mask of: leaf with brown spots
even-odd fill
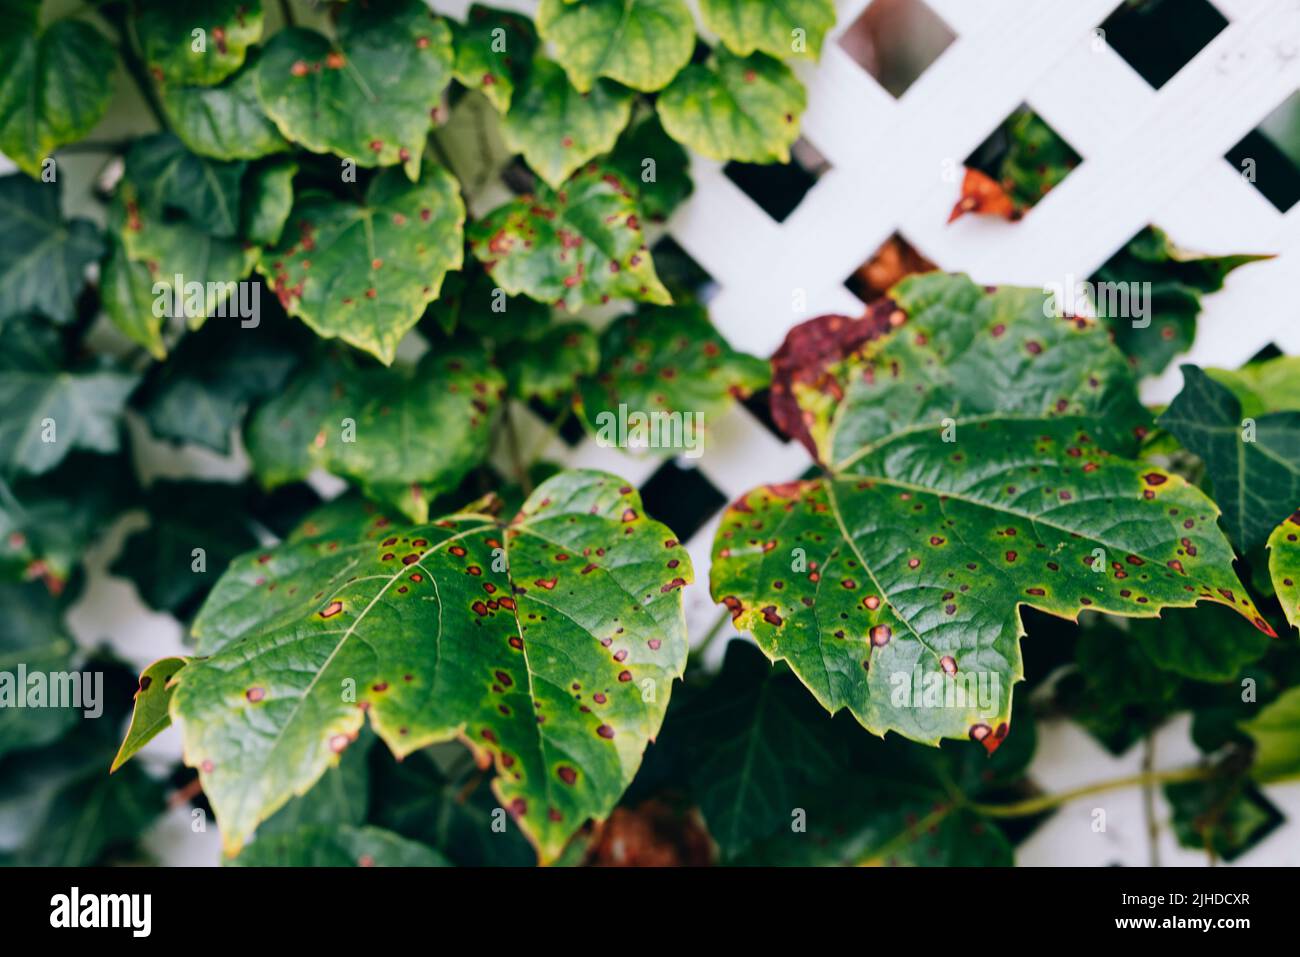
[[[579,383],[576,408],[587,427],[610,445],[634,451],[648,449],[659,455],[701,450],[708,425],[722,415],[736,399],[743,399],[768,384],[767,363],[731,348],[712,325],[704,306],[693,303],[670,307],[641,307],[633,314],[616,319],[601,333],[601,367]],[[655,423],[668,423],[673,426],[665,432]],[[620,406],[626,425],[620,428]]]
[[[469,226],[468,235],[474,256],[483,263],[493,280],[510,295],[525,295],[537,301],[574,311],[618,297],[666,305],[673,300],[656,275],[630,187],[618,172],[591,163],[556,191],[539,184],[536,196],[521,196],[503,205]]]
[[[834,26],[836,18],[833,0],[782,0],[778,2],[755,2],[751,0],[701,0],[700,7],[704,25],[719,37],[732,52],[742,56],[758,51],[780,58],[798,57],[816,60],[819,56],[825,35]]]
[[[261,837],[245,849],[231,862],[231,866],[262,867],[442,867],[451,866],[444,856],[432,848],[377,827],[348,825],[318,825]]]
[[[481,91],[497,110],[504,113],[509,109],[515,89],[527,71],[538,42],[536,31],[531,20],[517,13],[474,3],[468,10],[465,24],[451,23],[455,50],[454,73],[456,80],[467,88]]]
[[[141,0],[130,21],[138,37],[146,65],[160,84],[208,86],[219,83],[242,66],[248,49],[261,39],[263,28],[263,0],[187,0],[183,4],[170,0]]]
[[[345,6],[338,19],[337,43],[313,30],[296,27],[283,28],[266,45],[258,62],[256,87],[259,103],[283,136],[315,152],[329,152],[362,166],[390,166],[401,163],[411,180],[419,178],[426,137],[433,123],[431,114],[452,77],[453,57],[450,27],[419,0],[372,0]]]
[[[795,387],[813,415],[813,431],[829,474],[818,480],[763,487],[746,494],[725,513],[714,544],[711,590],[773,660],[785,659],[828,711],[845,708],[877,735],[892,729],[918,741],[970,737],[995,750],[1009,730],[1012,686],[1022,677],[1020,605],[1028,605],[1071,620],[1085,609],[1141,618],[1206,600],[1225,604],[1271,635],[1234,572],[1232,550],[1216,524],[1218,509],[1204,494],[1178,476],[1117,454],[1135,445],[1130,423],[1143,420],[1125,361],[1096,327],[1044,316],[1041,292],[1012,289],[984,292],[962,277],[911,276],[891,292],[908,321],[841,365],[843,395]]]
[[[366,719],[397,756],[406,755],[436,742],[461,739],[497,770],[493,789],[546,862],[554,859],[586,819],[606,817],[635,773],[647,743],[657,732],[687,651],[680,587],[692,579],[689,557],[667,528],[645,517],[639,497],[623,480],[601,473],[574,470],[542,483],[512,520],[472,510],[410,528],[377,516],[362,533],[306,535],[234,561],[194,623],[200,657],[180,673],[170,712],[181,727],[186,762],[198,768],[229,853],[238,850],[261,821],[320,777],[357,735]]]
[[[461,268],[463,255],[462,237],[465,209],[455,179],[443,168],[429,164],[418,182],[411,183],[397,170],[382,171],[370,183],[363,203],[343,202],[326,194],[311,192],[298,195],[278,245],[262,250],[257,270],[269,280],[283,307],[325,338],[338,338],[391,364],[400,340],[419,320],[428,304],[436,299],[447,271]]]
[[[696,41],[693,16],[683,0],[587,0],[583,4],[566,0],[541,0],[537,13],[537,27],[543,39],[555,49],[556,55],[575,87],[585,93],[599,77],[605,77],[644,93],[663,89],[690,60]]]
[[[1016,221],[1069,175],[1081,161],[1074,149],[1031,109],[1023,107],[1014,112],[980,150],[987,154],[977,158],[975,167],[967,169],[962,188],[962,195],[949,217],[949,223],[969,212]]]
[[[1276,594],[1288,621],[1293,627],[1300,628],[1300,509],[1298,509],[1274,530],[1267,542],[1269,571]]]
[[[119,750],[110,767],[110,773],[116,771],[159,733],[171,724],[169,709],[173,688],[170,680],[191,660],[184,657],[168,657],[156,661],[145,668],[140,677],[131,721]]]

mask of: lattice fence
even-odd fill
[[[1158,89],[1096,32],[1119,0],[924,0],[953,36],[941,54],[896,98],[838,42],[869,6],[868,0],[841,0],[838,27],[827,40],[820,64],[796,67],[809,90],[799,157],[822,157],[803,174],[811,187],[779,222],[718,163],[693,160],[694,196],[664,227],[658,240],[675,242],[710,277],[712,320],[735,347],[768,356],[793,324],[824,312],[859,315],[863,305],[844,283],[895,232],[944,269],[968,272],[980,282],[1037,285],[1086,278],[1148,223],[1162,226],[1180,245],[1207,252],[1272,251],[1278,258],[1233,273],[1224,291],[1208,297],[1189,362],[1236,367],[1269,345],[1300,354],[1300,309],[1293,289],[1300,280],[1300,203],[1283,213],[1226,157],[1261,121],[1300,89],[1300,0],[1182,0],[1188,7],[1214,5],[1227,23]],[[687,591],[688,621],[697,642],[719,618],[707,592],[710,545],[721,506],[758,482],[796,478],[811,465],[803,449],[764,425],[761,401],[736,408],[710,433],[703,457],[692,462],[634,458],[580,436],[554,436],[544,457],[622,473],[642,487],[648,510],[677,529],[695,561],[697,584]],[[948,226],[964,159],[1020,104],[1029,104],[1084,160],[1018,224],[968,216]],[[144,610],[126,583],[103,575],[103,561],[92,561],[92,589],[72,613],[71,625],[84,642],[113,635],[120,652],[139,664],[180,648],[180,624]],[[1108,797],[1112,827],[1101,841],[1088,841],[1088,807],[1069,805],[1020,850],[1022,863],[1145,863],[1139,796]],[[1033,774],[1050,790],[1137,770],[1137,754],[1114,760],[1076,729],[1049,729]],[[1300,788],[1270,790],[1290,823],[1242,863],[1300,863]],[[1160,765],[1195,759],[1184,725],[1160,737]],[[243,464],[188,452],[182,468],[224,478],[243,474]],[[1176,365],[1144,389],[1148,400],[1164,401],[1175,395],[1181,380]],[[197,863],[217,860],[192,842],[169,853],[165,834],[156,840],[166,857]],[[548,423],[527,412],[523,446],[543,446]],[[480,213],[507,192],[493,181],[470,204]],[[1204,857],[1178,850],[1165,838],[1165,862],[1199,863]],[[459,17],[468,3],[438,1],[438,10]],[[530,11],[528,0],[497,3]],[[142,429],[132,437],[148,446]]]

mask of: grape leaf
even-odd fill
[[[418,181],[410,184],[396,171],[383,171],[370,182],[364,204],[340,201],[324,194],[309,192],[296,197],[290,220],[278,245],[264,250],[257,268],[272,283],[283,307],[325,338],[338,338],[391,364],[399,341],[419,320],[426,306],[437,298],[445,272],[462,266],[465,209],[455,179],[443,168],[430,165]]]
[[[833,0],[701,0],[700,9],[705,26],[719,37],[732,52],[744,57],[758,50],[779,58],[798,57],[818,58],[825,35],[836,22]]]
[[[156,359],[165,359],[167,351],[162,332],[166,311],[154,309],[156,297],[153,292],[153,279],[147,266],[130,260],[122,244],[115,235],[110,235],[108,256],[104,264],[100,284],[101,299],[105,311],[114,325],[131,340],[144,348]]]
[[[240,68],[247,52],[261,37],[263,28],[263,0],[189,0],[180,4],[164,0],[139,0],[139,12],[132,20],[146,63],[156,80],[165,85],[212,85],[220,82]]]
[[[58,184],[38,184],[18,174],[0,177],[0,265],[0,318],[32,313],[43,315],[56,322],[69,323],[76,317],[76,301],[84,284],[87,265],[103,256],[104,244],[97,227],[86,219],[64,220],[60,211],[60,188]]]
[[[695,45],[694,19],[683,0],[586,0],[570,3],[565,0],[542,0],[537,12],[537,28],[544,40],[552,47],[574,86],[586,94],[597,79],[603,76],[645,93],[663,89],[689,61]]]
[[[231,863],[235,866],[268,867],[337,867],[352,866],[433,867],[450,866],[449,862],[438,852],[426,846],[373,826],[331,825],[307,827],[294,831],[261,836],[241,852]]]
[[[538,39],[532,21],[516,13],[475,3],[470,6],[464,25],[451,22],[455,51],[454,76],[462,85],[482,92],[497,110],[504,113],[509,109],[515,89],[522,80],[536,50]]]
[[[1269,642],[1266,637],[1221,606],[1208,606],[1204,608],[1173,611],[1156,619],[1140,619],[1129,622],[1129,632],[1151,660],[1161,668],[1198,681],[1217,682],[1231,681],[1246,666],[1260,659],[1268,649]]]
[[[579,385],[577,408],[588,428],[612,444],[632,449],[652,447],[668,455],[687,450],[698,456],[709,424],[726,411],[733,399],[743,399],[767,385],[769,376],[766,362],[733,349],[714,329],[703,306],[693,303],[670,307],[640,307],[635,313],[618,318],[604,330],[600,338],[601,366],[595,375],[584,378]],[[654,416],[663,414],[680,419],[680,435],[672,431],[669,443],[655,445]],[[629,417],[634,413],[647,414],[644,431]],[[626,421],[628,427],[619,429],[618,422]],[[658,440],[666,438],[661,429]]]
[[[241,486],[218,482],[159,480],[150,487],[147,499],[151,525],[130,535],[109,571],[133,582],[143,601],[151,608],[187,617],[232,559],[258,544],[244,517],[244,492]]]
[[[664,526],[645,518],[636,490],[603,473],[568,471],[542,484],[510,523],[470,511],[405,530],[376,518],[363,539],[305,538],[234,561],[193,625],[203,657],[179,672],[170,711],[181,725],[186,761],[197,768],[218,818],[227,852],[237,851],[259,822],[321,777],[366,721],[399,757],[436,742],[460,738],[499,769],[493,788],[546,861],[554,859],[586,818],[606,816],[634,774],[643,750],[662,722],[673,678],[681,676],[687,650],[679,589],[692,580],[689,557]],[[414,651],[412,641],[430,642],[424,651]]]
[[[246,422],[244,440],[256,478],[264,488],[271,489],[306,478],[315,465],[314,441],[326,421],[325,414],[332,401],[335,384],[346,374],[347,368],[335,356],[318,354],[309,357],[278,393],[255,408]],[[328,423],[334,428],[342,427],[338,421]]]
[[[595,371],[599,361],[599,348],[596,337],[589,327],[581,323],[564,323],[550,327],[536,336],[506,344],[498,351],[498,360],[506,377],[509,394],[523,400],[535,398],[547,403],[555,403],[569,396],[580,378]]]
[[[450,27],[419,0],[374,0],[366,5],[348,4],[338,18],[337,45],[317,32],[293,26],[280,31],[266,44],[258,65],[256,86],[259,102],[284,136],[314,152],[330,152],[363,166],[390,166],[401,162],[411,180],[418,179],[425,140],[432,123],[431,113],[452,76],[453,57]]]
[[[1300,499],[1300,410],[1267,414],[1249,422],[1243,420],[1241,403],[1229,389],[1213,380],[1197,367],[1183,364],[1184,387],[1159,420],[1159,424],[1173,434],[1185,447],[1204,461],[1230,536],[1244,552],[1264,542],[1282,517],[1288,514]]]
[[[1276,700],[1264,706],[1257,717],[1241,723],[1241,728],[1253,739],[1255,750],[1252,773],[1256,780],[1263,782],[1276,782],[1300,779],[1300,687],[1293,687],[1281,694]]]
[[[799,135],[799,119],[806,105],[806,91],[787,65],[760,52],[740,58],[722,48],[717,48],[707,63],[688,65],[660,95],[657,104],[658,114],[668,135],[707,158],[755,163],[789,163],[789,149]]]
[[[431,305],[428,314],[443,335],[450,335],[458,329],[498,345],[536,337],[544,333],[551,325],[551,310],[549,305],[524,297],[509,297],[493,281],[477,260],[471,259],[462,272],[449,274],[439,299]]]
[[[544,182],[557,189],[576,170],[593,158],[612,149],[631,116],[632,93],[611,82],[600,79],[588,92],[581,92],[572,85],[561,67],[552,61],[538,56],[534,61],[505,118],[502,129],[506,145],[512,151],[522,153],[525,160]]]
[[[271,247],[279,242],[292,208],[293,200],[293,180],[298,168],[294,160],[278,159],[253,167],[246,178],[242,217],[244,237],[250,242]]]
[[[77,707],[17,706],[16,696],[28,694],[20,667],[29,675],[40,673],[47,675],[72,671],[75,644],[62,625],[62,605],[41,584],[0,581],[0,593],[6,613],[0,624],[0,672],[3,676],[3,693],[0,697],[5,703],[0,709],[0,759],[15,751],[47,745],[55,741],[82,719]]]
[[[868,341],[845,373],[842,395],[800,388],[829,474],[824,478],[762,487],[744,495],[725,512],[714,545],[711,592],[772,659],[785,659],[828,711],[847,707],[873,734],[893,730],[921,742],[969,736],[993,751],[1008,732],[1012,685],[1022,677],[1020,605],[1072,620],[1083,608],[1138,618],[1208,600],[1228,605],[1272,635],[1232,570],[1233,552],[1216,525],[1216,505],[1180,477],[1112,452],[1098,437],[1125,430],[1104,428],[1097,409],[1122,410],[1136,402],[1123,359],[1093,323],[1046,318],[1043,293],[1029,290],[981,291],[965,278],[933,274],[906,278],[891,293],[906,318],[886,339]]]
[[[689,172],[689,157],[685,150],[664,131],[657,114],[650,114],[625,130],[608,160],[608,164],[634,186],[637,196],[637,204],[647,218],[656,222],[664,221],[694,191]]]
[[[1178,248],[1163,231],[1151,225],[1140,232],[1098,270],[1093,279],[1098,316],[1111,328],[1118,346],[1131,359],[1141,376],[1161,373],[1175,356],[1187,350],[1194,341],[1203,295],[1220,290],[1227,275],[1239,266],[1272,257],[1261,255],[1209,256]],[[1144,314],[1138,315],[1138,301],[1145,306]]]
[[[1300,508],[1272,532],[1267,543],[1269,554],[1269,571],[1276,594],[1288,621],[1293,627],[1300,628]]]
[[[162,91],[162,100],[176,135],[195,153],[223,161],[250,160],[289,149],[289,144],[262,108],[256,94],[257,60],[255,51],[249,50],[243,67],[219,84],[211,86],[166,86]]]
[[[1255,418],[1267,413],[1282,411],[1300,411],[1300,356],[1280,356],[1261,362],[1253,362],[1237,370],[1210,368],[1203,369],[1207,376],[1231,390],[1242,401],[1242,415]]]
[[[536,197],[524,196],[507,203],[471,225],[468,232],[473,254],[483,263],[493,280],[510,295],[522,294],[540,302],[573,309],[622,297],[666,305],[672,299],[658,278],[640,226],[638,211],[629,188],[619,175],[592,163],[570,179],[559,192],[540,185]]]
[[[154,662],[145,668],[141,675],[135,696],[132,717],[125,736],[110,768],[110,773],[115,772],[171,723],[169,711],[170,701],[174,688],[171,684],[172,677],[192,660],[184,657],[167,657]]]
[[[95,127],[107,111],[113,90],[108,78],[117,64],[112,44],[89,24],[75,19],[59,18],[42,29],[37,23],[39,4],[28,4],[25,17],[14,9],[5,10],[6,28],[0,39],[0,60],[6,67],[0,78],[0,150],[30,177],[41,177],[43,163],[57,148],[81,139]]]
[[[174,134],[162,133],[135,140],[127,156],[126,175],[133,184],[140,209],[155,219],[164,220],[178,213],[199,228],[219,238],[232,238],[240,231],[240,185],[247,166],[244,162],[225,163],[191,153]]]

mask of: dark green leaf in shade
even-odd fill
[[[1268,649],[1270,639],[1226,608],[1212,605],[1202,608],[1166,611],[1160,618],[1138,619],[1129,623],[1129,631],[1152,661],[1162,668],[1194,680],[1212,682],[1229,681],[1247,665],[1260,659]]]
[[[608,160],[609,165],[621,174],[635,189],[638,206],[649,220],[657,222],[665,220],[693,191],[688,154],[680,145],[666,134],[656,114],[650,114],[625,130]]]
[[[235,561],[192,626],[204,658],[180,672],[171,715],[181,724],[186,762],[198,768],[229,853],[239,849],[261,821],[318,779],[368,722],[398,757],[438,742],[460,739],[497,768],[493,789],[546,861],[553,860],[583,821],[607,815],[634,774],[648,739],[656,733],[687,653],[680,591],[692,578],[689,558],[666,527],[645,518],[637,492],[612,475],[582,471],[561,473],[539,487],[512,521],[466,511],[414,529],[395,526],[384,517],[369,524],[364,538],[308,537]]]
[[[510,394],[514,397],[525,400],[536,398],[547,403],[555,403],[571,395],[578,380],[596,370],[599,359],[599,348],[596,337],[589,327],[581,323],[563,323],[551,327],[536,337],[505,345],[500,350],[499,361],[506,377]]]
[[[1168,784],[1164,785],[1164,794],[1171,807],[1171,828],[1180,845],[1193,850],[1206,850],[1216,858],[1231,862],[1258,844],[1283,821],[1282,815],[1260,791],[1235,777],[1225,778],[1216,777],[1209,780]]]
[[[664,88],[689,61],[696,42],[693,16],[683,0],[542,0],[537,12],[537,27],[543,39],[551,45],[574,86],[585,94],[599,77],[605,77],[642,92],[651,92]]]
[[[424,145],[440,95],[452,78],[453,57],[450,27],[419,0],[374,0],[367,4],[348,4],[338,18],[337,44],[318,32],[298,27],[284,28],[268,42],[258,63],[256,88],[259,102],[283,136],[315,152],[330,152],[363,166],[390,166],[401,163],[412,180],[418,179]]]
[[[703,156],[720,161],[733,160],[750,163],[789,163],[789,148],[799,136],[800,118],[806,105],[806,91],[787,65],[760,52],[741,58],[719,47],[707,63],[688,65],[660,95],[656,106],[665,130],[674,139]]]
[[[216,237],[228,239],[237,235],[240,225],[241,181],[248,164],[242,162],[225,163],[191,153],[174,134],[163,133],[135,140],[127,156],[126,177],[133,183],[141,211],[154,219],[165,220],[180,214],[195,226]]]
[[[610,151],[630,118],[633,96],[631,92],[609,81],[597,81],[589,92],[581,92],[572,85],[561,67],[551,61],[538,56],[513,100],[502,127],[507,147],[523,154],[525,160],[544,182],[557,189],[582,165],[597,156]]]
[[[538,41],[535,29],[531,20],[517,13],[475,3],[469,7],[465,24],[451,23],[455,52],[454,74],[457,81],[468,88],[480,90],[498,111],[504,113],[509,109],[514,92],[531,63]]]
[[[250,50],[243,68],[216,86],[165,86],[162,91],[162,99],[176,135],[195,153],[223,161],[250,160],[289,149],[289,144],[263,110],[256,94],[257,70],[256,55]]]
[[[279,242],[293,204],[293,179],[297,171],[297,163],[287,159],[279,159],[253,166],[245,180],[242,214],[242,235],[250,242],[262,245],[274,245]]]
[[[1197,367],[1183,364],[1184,387],[1159,420],[1159,424],[1173,434],[1186,448],[1203,460],[1218,503],[1223,512],[1223,523],[1233,541],[1244,551],[1263,543],[1282,519],[1293,511],[1300,498],[1300,411],[1269,413],[1254,419],[1243,418],[1240,400],[1226,387],[1216,382]]]
[[[50,694],[49,683],[53,673],[73,671],[74,643],[62,624],[63,605],[41,584],[0,581],[0,594],[6,614],[0,621],[0,702],[0,760],[13,752],[51,744],[82,719],[82,711],[75,707],[55,707],[53,699],[48,697],[37,706],[30,698],[30,688],[20,683],[23,677],[40,674],[45,677],[46,695]]]
[[[510,295],[525,295],[537,301],[574,311],[619,297],[667,305],[672,299],[658,279],[640,224],[638,211],[630,188],[619,174],[591,163],[556,192],[541,184],[535,197],[524,196],[504,204],[470,226],[468,234],[474,256],[481,261],[494,281]]]
[[[429,867],[450,866],[445,858],[433,849],[372,826],[313,826],[289,832],[266,835],[253,842],[231,862],[235,866],[268,867],[350,867],[354,866]]]

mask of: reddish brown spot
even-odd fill
[[[557,770],[557,774],[561,781],[567,785],[574,785],[577,775],[575,770],[568,766],[560,766]]]
[[[956,674],[957,670],[957,666],[955,660],[952,656],[946,655],[940,659],[941,667],[945,673],[951,676]]]
[[[557,583],[557,578],[553,578],[547,579],[539,579],[535,581],[535,585],[547,590],[553,590]]]
[[[341,753],[348,745],[350,741],[349,737],[345,734],[336,734],[329,739],[329,746],[334,753]]]
[[[882,647],[889,642],[892,636],[892,630],[888,625],[880,624],[873,627],[869,633],[872,644],[877,647]]]
[[[249,702],[257,702],[263,700],[265,696],[265,690],[260,687],[251,687],[246,692],[246,697]]]
[[[336,600],[328,604],[327,607],[320,612],[320,617],[328,619],[340,613],[343,609],[343,605],[341,601]]]
[[[597,734],[601,737],[607,739],[613,739],[615,736],[615,730],[609,725],[603,724],[597,728]]]

